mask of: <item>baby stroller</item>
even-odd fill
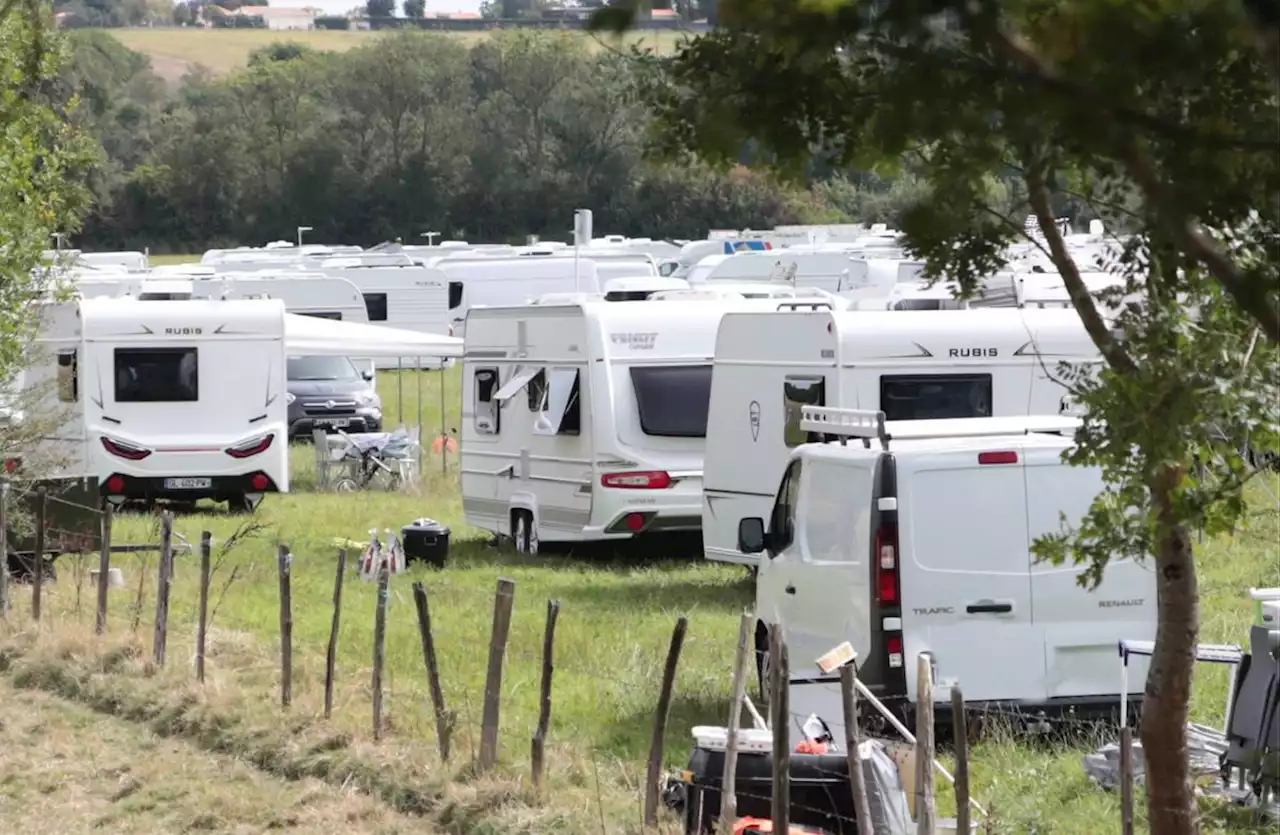
[[[337,481],[334,489],[339,492],[348,492],[376,487],[388,490],[399,489],[406,479],[406,471],[413,461],[413,442],[407,433],[402,430],[391,433],[374,433],[358,438],[353,438],[342,431],[337,431],[347,443],[342,459],[354,463],[354,474]]]

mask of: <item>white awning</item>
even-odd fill
[[[386,357],[458,357],[462,355],[463,340],[459,338],[380,326],[285,313],[285,340],[289,356],[335,355],[365,358]]]

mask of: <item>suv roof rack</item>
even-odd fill
[[[983,437],[1016,434],[1075,432],[1082,424],[1081,418],[1068,415],[1040,415],[916,420],[910,421],[886,421],[884,411],[812,406],[802,406],[800,426],[803,431],[817,433],[828,439],[834,438],[845,444],[849,438],[860,438],[868,449],[873,438],[879,440],[883,449],[888,449],[890,439],[915,440],[945,438]]]

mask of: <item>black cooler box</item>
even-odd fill
[[[792,824],[821,828],[836,835],[857,835],[858,831],[849,780],[847,759],[843,753],[818,755],[792,753],[790,761],[790,815]],[[715,832],[720,809],[724,761],[724,751],[699,746],[694,748],[686,772],[685,835],[708,835]],[[738,817],[771,818],[772,754],[741,751],[738,757],[735,791]]]
[[[438,521],[428,518],[420,518],[401,528],[401,537],[406,564],[411,564],[416,561],[423,561],[440,568],[445,564],[449,549],[450,529]]]

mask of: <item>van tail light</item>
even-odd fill
[[[904,655],[904,646],[902,636],[889,637],[886,641],[886,651],[888,658],[888,664],[890,668],[897,669],[902,668]]]
[[[16,458],[9,458],[4,460],[4,470],[6,474],[12,474],[20,467],[20,459]]]
[[[275,434],[269,433],[264,435],[260,435],[224,450],[226,454],[237,459],[245,459],[261,453],[271,447]]]
[[[994,451],[979,453],[978,460],[979,465],[994,465],[1017,464],[1019,459],[1017,451]]]
[[[877,603],[883,607],[895,607],[901,604],[898,558],[898,532],[896,524],[886,523],[878,527],[875,539],[876,581]]]
[[[143,460],[153,454],[150,450],[103,436],[101,442],[105,450],[112,455],[128,460],[137,461]]]
[[[608,473],[601,476],[601,483],[603,487],[618,489],[664,489],[671,486],[672,480],[670,474],[664,471],[638,471],[634,472]]]

